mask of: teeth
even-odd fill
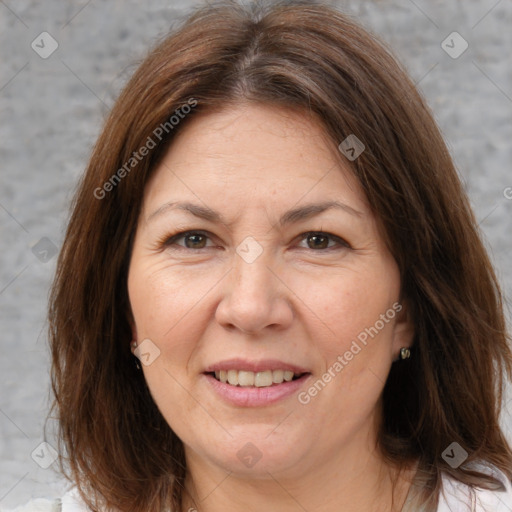
[[[239,384],[239,376],[237,371],[235,370],[228,370],[227,373],[227,379],[228,383],[235,386]],[[241,385],[242,385],[241,381],[240,384]]]
[[[277,383],[278,384],[283,382],[284,380],[284,370],[274,370],[272,373],[272,377],[273,383]]]
[[[264,387],[271,386],[273,382],[273,375],[272,371],[268,370],[269,371],[257,372],[255,375],[254,381],[254,385],[257,387]]]
[[[227,371],[225,370],[215,371],[215,378],[220,381],[234,386],[249,387],[268,387],[274,384],[279,384],[292,381],[294,376],[294,372],[287,370],[269,370],[257,372],[245,371],[240,370],[240,371],[231,369]]]
[[[238,374],[238,383],[243,387],[254,386],[255,376],[254,372],[246,371],[239,371]],[[236,370],[229,370],[232,371],[236,372]]]

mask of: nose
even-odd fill
[[[245,333],[257,334],[268,328],[280,330],[284,329],[290,325],[294,316],[291,298],[293,294],[286,286],[276,266],[262,255],[250,264],[236,253],[232,270],[223,282],[222,298],[218,305],[216,312],[216,320],[224,327],[230,329],[236,328]]]

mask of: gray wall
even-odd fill
[[[0,304],[1,357],[0,362],[0,507],[10,507],[36,496],[57,496],[65,486],[54,471],[55,463],[45,470],[39,465],[51,462],[51,452],[41,444],[43,423],[48,405],[48,363],[45,316],[48,289],[55,269],[55,254],[62,242],[69,201],[106,114],[127,77],[155,39],[165,34],[180,14],[197,2],[153,0],[145,2],[108,0],[72,1],[6,0],[0,3]],[[423,0],[333,2],[383,38],[404,63],[430,103],[463,178],[507,296],[512,297],[511,233],[512,225],[512,135],[512,30],[512,2],[504,0],[427,1]],[[453,30],[461,34],[470,46],[459,58],[452,58],[440,45]],[[45,30],[58,42],[58,49],[46,59],[40,57],[51,50],[52,41],[38,36]],[[462,50],[461,42],[450,37],[444,47],[454,55]],[[512,425],[508,406],[504,426]]]

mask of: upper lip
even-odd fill
[[[306,369],[294,364],[289,363],[275,359],[268,359],[257,361],[251,361],[240,358],[236,358],[232,359],[226,360],[209,365],[204,371],[204,373],[209,373],[224,370],[236,370],[258,372],[269,370],[287,370],[292,371],[296,374],[311,373]]]

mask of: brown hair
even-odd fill
[[[497,482],[465,464],[452,469],[440,455],[454,441],[469,453],[467,463],[479,460],[490,462],[512,477],[512,452],[498,425],[504,380],[511,377],[512,365],[498,283],[478,232],[478,228],[446,147],[427,107],[408,77],[385,48],[353,21],[327,6],[295,1],[259,7],[243,7],[232,1],[201,8],[152,51],[139,67],[113,107],[94,149],[73,203],[72,215],[58,263],[49,312],[54,404],[60,424],[61,468],[79,488],[90,507],[128,511],[180,510],[186,468],[182,443],[166,423],[152,399],[141,372],[136,370],[130,348],[130,310],[126,286],[131,247],[146,181],[175,136],[197,112],[218,110],[242,100],[293,108],[319,118],[334,148],[352,133],[367,147],[351,167],[383,227],[386,240],[400,268],[403,299],[416,327],[412,359],[392,366],[383,394],[383,420],[378,444],[390,463],[402,468],[412,461],[419,460],[416,510],[436,510],[442,470],[462,482],[492,488]],[[198,106],[137,162],[126,167],[136,153],[179,108],[196,100]]]

